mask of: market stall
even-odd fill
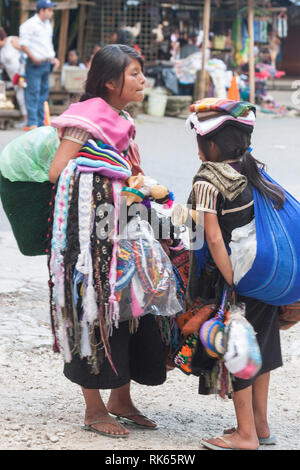
[[[147,95],[146,104],[160,100],[165,103],[165,112],[170,115],[180,115],[188,106],[189,101],[206,96],[227,97],[229,91],[235,83],[242,98],[261,104],[266,93],[267,83],[281,80],[286,70],[300,71],[300,61],[298,52],[292,55],[294,49],[289,37],[296,38],[298,29],[300,35],[300,14],[298,24],[295,19],[300,8],[295,6],[293,0],[129,0],[58,0],[55,16],[54,41],[61,64],[65,61],[66,52],[71,48],[77,48],[83,62],[89,62],[94,44],[115,42],[117,37],[134,47],[142,54],[145,60],[145,70],[148,78],[153,80],[151,94]],[[19,24],[34,13],[35,2],[27,0],[14,0],[14,5],[19,5],[19,20],[16,24],[16,8],[13,17],[9,15],[6,4],[11,4],[12,0],[0,0],[2,7],[2,22],[7,20],[11,30],[8,34],[17,34]],[[62,87],[59,78],[60,70],[52,73],[50,103],[53,111],[61,111],[72,100],[72,91]],[[271,33],[277,39],[271,44]],[[121,31],[122,35],[116,35]]]

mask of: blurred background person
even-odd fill
[[[85,63],[87,69],[90,69],[91,64],[94,56],[103,46],[104,45],[100,42],[94,44],[93,48],[92,53],[89,58],[89,60]]]
[[[87,68],[85,64],[84,63],[80,61],[79,55],[76,49],[72,49],[68,51],[67,57],[67,61],[63,64],[62,68],[61,77],[61,83],[62,87],[64,87],[65,79],[65,72],[67,68],[73,67],[71,68],[77,67],[80,69],[85,69]]]
[[[21,47],[19,43],[19,38],[16,36],[7,36],[6,31],[2,28],[0,28],[0,62],[14,86],[17,102],[24,121],[22,125],[27,125],[27,111],[25,101],[25,97],[24,88],[26,84],[24,76],[25,74],[25,61],[22,62],[22,54]]]
[[[272,32],[272,33],[269,39],[269,51],[271,59],[271,64],[272,66],[276,71],[277,67],[277,59],[280,52],[281,40],[280,40],[275,32]]]
[[[85,69],[86,67],[84,63],[80,61],[79,56],[79,55],[76,49],[72,49],[68,51],[67,60],[64,64],[63,67],[72,66],[76,66],[80,68]]]
[[[198,36],[197,33],[193,32],[188,35],[188,38],[180,48],[179,55],[180,55],[180,59],[183,59],[195,53],[200,52],[200,48],[196,45]]]
[[[36,14],[20,25],[20,43],[22,50],[27,54],[26,73],[27,86],[25,90],[25,97],[28,119],[28,125],[22,130],[30,130],[44,125],[44,103],[48,100],[49,92],[49,80],[52,64],[55,68],[59,66],[59,61],[55,56],[55,52],[53,44],[53,29],[51,23],[56,5],[49,0],[39,0],[36,5]]]

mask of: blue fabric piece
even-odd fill
[[[98,141],[96,142],[99,148],[114,151],[112,152],[118,153],[117,149],[114,147],[108,144],[106,144],[100,141]]]
[[[213,263],[215,262],[214,261],[210,253],[206,240],[204,240],[204,242],[203,247],[199,250],[195,250],[195,256],[197,267],[197,273],[198,277],[200,277],[202,269],[203,269],[207,261],[209,260]],[[225,244],[225,246],[229,256],[230,256],[231,252],[229,245]]]
[[[44,62],[37,66],[28,60],[26,66],[26,81],[27,85],[25,89],[25,99],[28,117],[27,122],[28,126],[36,125],[39,127],[44,125],[44,102],[48,100],[49,90],[49,77],[51,69],[51,65],[50,62]]]
[[[128,177],[132,176],[131,175],[131,171],[121,167],[120,166],[112,165],[106,162],[99,160],[93,160],[89,158],[82,157],[78,157],[74,160],[78,166],[87,166],[93,168],[106,168],[125,175]]]
[[[82,151],[89,148],[92,152],[96,152],[99,153],[99,156],[107,156],[108,158],[112,158],[118,162],[125,168],[129,169],[130,167],[128,162],[121,155],[120,156],[112,146],[110,150],[95,146],[90,142],[88,140],[83,146],[81,150]]]
[[[202,269],[203,269],[210,255],[210,254],[206,240],[204,240],[204,243],[201,249],[197,250],[194,251],[194,255],[196,260],[197,268],[197,273],[198,277],[200,277]]]
[[[79,300],[78,289],[78,285],[83,282],[84,277],[83,273],[79,272],[75,267],[73,275],[74,290],[73,288],[73,301],[75,306],[77,306],[78,298]]]
[[[276,210],[271,200],[262,195],[259,191],[253,188],[257,244],[257,253],[252,267],[237,286],[237,293],[260,300],[268,304],[278,306],[291,304],[300,299],[300,204],[295,198],[282,188],[286,196],[286,200],[282,209]],[[264,178],[270,182],[279,186],[270,176],[263,172]]]

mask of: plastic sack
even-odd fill
[[[50,126],[43,126],[23,134],[10,142],[3,150],[0,157],[0,171],[5,178],[12,182],[35,182],[42,183],[50,180],[48,174],[51,163],[60,143],[56,129]]]
[[[225,347],[224,362],[227,370],[235,376],[242,379],[248,380],[255,376],[259,371],[262,365],[262,361],[259,346],[256,339],[254,330],[250,323],[246,319],[244,315],[245,307],[244,303],[237,305],[232,305],[230,316],[225,328],[225,334],[224,343]]]
[[[230,258],[234,275],[233,281],[236,286],[240,281],[251,268],[254,262],[256,256],[257,248],[255,218],[250,223],[237,228],[232,231],[231,243],[230,241],[229,245],[231,252]]]
[[[147,314],[151,314],[165,316],[171,316],[180,312],[182,308],[177,298],[176,282],[171,262],[160,244],[154,237],[153,231],[150,225],[147,221],[142,220],[137,216],[128,223],[126,233],[122,234],[118,242],[117,257],[117,278],[115,290],[121,300],[123,290],[129,286],[131,293],[131,301],[132,315],[136,318]]]

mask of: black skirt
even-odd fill
[[[235,391],[241,390],[253,384],[258,377],[263,374],[282,366],[282,360],[280,339],[278,307],[268,305],[260,301],[253,299],[240,297],[240,300],[246,303],[246,317],[256,332],[256,338],[260,349],[262,360],[262,367],[256,376],[249,380],[234,378],[233,387]]]
[[[64,365],[64,375],[71,381],[87,389],[111,389],[118,388],[128,383],[132,380],[144,385],[154,386],[162,384],[166,379],[166,353],[158,326],[153,315],[146,315],[140,319],[137,331],[133,335],[129,330],[129,321],[124,321],[119,324],[119,328],[114,328],[113,334],[110,338],[111,356],[117,375],[113,370],[106,357],[100,367],[100,374],[93,374],[90,366],[85,358],[81,358],[78,354],[73,356],[71,362]]]

